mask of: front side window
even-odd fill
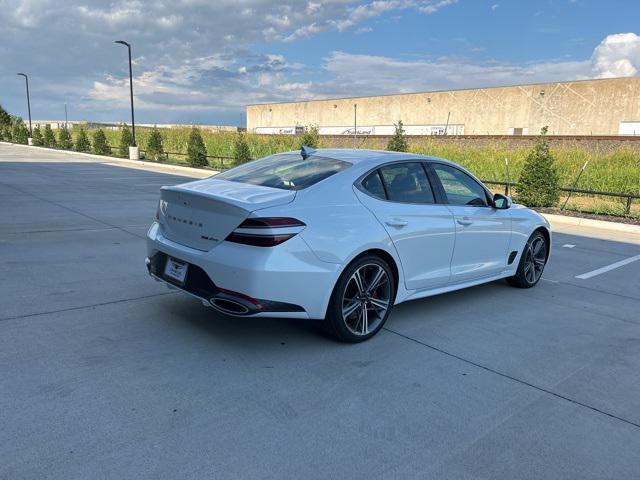
[[[467,174],[456,168],[442,164],[433,164],[432,167],[441,182],[446,194],[448,203],[453,205],[476,206],[488,206],[486,191],[477,181]]]
[[[428,179],[422,164],[418,162],[412,162],[410,163],[395,163],[381,167],[379,171],[386,190],[388,200],[393,202],[424,204],[432,204],[436,202]]]
[[[352,163],[313,155],[305,159],[300,154],[289,153],[285,154],[277,154],[250,162],[221,173],[213,178],[287,190],[301,190],[309,187],[333,175],[350,167]]]

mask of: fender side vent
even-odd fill
[[[511,265],[515,259],[517,255],[518,252],[516,251],[512,251],[509,256],[508,259],[508,264]]]

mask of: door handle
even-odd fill
[[[408,222],[403,220],[397,219],[391,219],[384,222],[389,226],[394,227],[403,227],[408,225]]]
[[[463,226],[468,226],[474,223],[473,222],[473,221],[467,217],[462,217],[464,218],[459,218],[457,219],[457,223]]]

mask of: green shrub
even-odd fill
[[[75,142],[74,149],[79,152],[91,152],[91,144],[85,129],[82,127],[80,127]]]
[[[58,144],[61,149],[67,150],[71,150],[73,147],[73,142],[71,134],[66,126],[59,129],[58,136]]]
[[[12,135],[13,142],[26,145],[28,142],[29,133],[24,123],[20,118],[13,124]]]
[[[4,127],[11,126],[12,121],[11,117],[7,111],[0,105],[0,130],[2,130],[1,126],[2,127]]]
[[[187,150],[187,159],[190,165],[196,167],[200,167],[208,165],[206,148],[201,134],[199,129],[194,126],[191,130],[188,141]]]
[[[549,149],[549,144],[546,137],[548,127],[542,127],[541,133],[535,146],[526,159],[520,176],[517,197],[518,201],[528,206],[535,207],[553,207],[558,203],[560,194],[558,176],[555,165],[555,160]]]
[[[2,135],[4,141],[11,142],[13,141],[12,129],[9,125],[1,127]]]
[[[300,142],[299,149],[303,146],[307,146],[312,148],[316,148],[320,145],[319,133],[319,129],[317,125],[309,125],[304,131],[300,138]]]
[[[37,126],[33,131],[32,138],[32,142],[34,146],[44,146],[44,140],[39,126]]]
[[[245,133],[239,132],[236,136],[233,153],[234,162],[236,165],[240,164],[245,163],[252,160],[250,148],[247,141]]]
[[[133,137],[131,131],[127,125],[123,124],[120,130],[120,137],[118,149],[117,153],[119,157],[128,158],[129,156],[129,147],[133,145]]]
[[[43,145],[46,147],[50,148],[54,148],[57,146],[57,142],[54,133],[49,124],[48,123],[45,127],[43,137]]]
[[[160,131],[157,127],[154,127],[149,136],[147,143],[147,149],[146,153],[148,157],[156,161],[160,161],[163,160],[164,154],[164,148],[162,135]]]
[[[408,151],[408,143],[405,132],[403,128],[403,123],[400,119],[396,125],[395,123],[395,130],[394,134],[387,144],[387,150],[391,151],[404,152]]]
[[[93,136],[93,150],[95,154],[100,155],[111,155],[111,150],[106,138],[106,136],[102,129],[98,129]]]

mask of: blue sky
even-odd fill
[[[24,86],[14,72],[27,71],[31,78],[33,118],[61,119],[64,101],[68,103],[72,118],[95,120],[123,121],[128,119],[126,49],[111,42],[122,37],[133,44],[137,118],[144,123],[196,123],[237,124],[244,121],[244,104],[253,103],[562,80],[637,75],[640,68],[640,37],[635,33],[640,15],[640,1],[541,0],[537,1],[431,0],[215,0],[156,0],[152,3],[134,0],[106,2],[99,0],[0,0],[0,104],[13,113],[25,115]]]

